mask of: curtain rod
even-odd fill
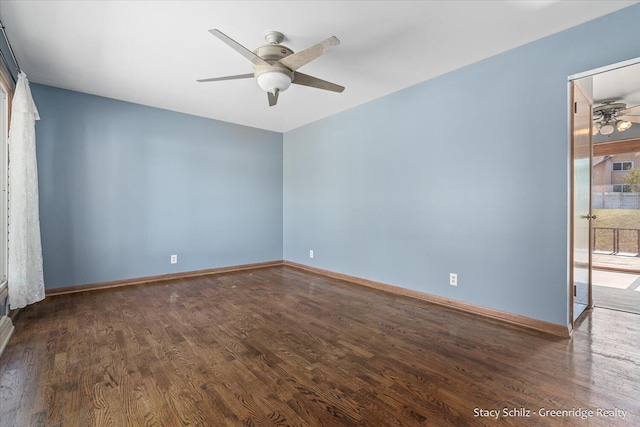
[[[5,27],[0,20],[0,29],[2,32],[5,41],[12,59],[17,69],[18,73],[22,71],[16,58],[13,50],[6,33],[5,28]],[[4,63],[8,66],[6,57],[2,53],[2,59]]]

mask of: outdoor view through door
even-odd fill
[[[592,275],[592,296],[594,306],[604,308],[632,312],[640,314],[640,122],[630,122],[621,127],[619,117],[614,117],[611,121],[614,127],[602,133],[602,123],[595,122],[592,129],[593,153],[591,170],[592,180],[591,209],[595,219],[591,221]],[[629,112],[627,117],[640,121],[640,108],[631,108],[640,105],[640,64],[633,64],[592,75],[593,102],[595,110],[608,105],[623,104]]]

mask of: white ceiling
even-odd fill
[[[284,132],[429,79],[477,61],[623,8],[640,1],[319,1],[215,1],[0,1],[0,16],[21,67],[30,81],[269,130]],[[269,29],[283,32],[287,38],[284,43],[296,52],[335,34],[342,43],[299,71],[345,86],[346,90],[341,94],[295,85],[281,94],[277,106],[269,108],[266,95],[252,79],[197,84],[196,79],[250,73],[253,65],[207,31],[215,27],[251,50],[265,43],[263,36]]]
[[[613,100],[626,103],[628,107],[640,105],[640,64],[635,64],[603,73],[597,74],[593,76],[593,91],[594,105],[598,105],[607,100]]]

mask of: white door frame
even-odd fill
[[[573,132],[572,119],[572,114],[568,115],[567,132],[568,149],[567,170],[567,243],[567,291],[569,292],[567,306],[568,311],[570,332],[573,328],[574,323],[573,314],[573,305],[572,272],[573,267],[572,250],[572,241],[573,237],[572,222],[572,203],[573,193],[572,162],[573,158],[572,145],[572,136]],[[571,82],[578,80],[630,66],[640,64],[640,57],[636,57],[628,60],[586,71],[568,76],[567,83],[567,96],[569,107],[568,111],[573,112],[572,96],[573,98]]]

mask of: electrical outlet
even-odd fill
[[[310,259],[314,258],[314,252],[315,251],[311,250],[309,252],[309,258],[312,258]]]
[[[173,264],[177,264],[178,260],[178,256],[176,255],[171,255],[170,259],[170,263]]]
[[[450,285],[455,286],[457,286],[458,278],[456,273],[450,273]]]

